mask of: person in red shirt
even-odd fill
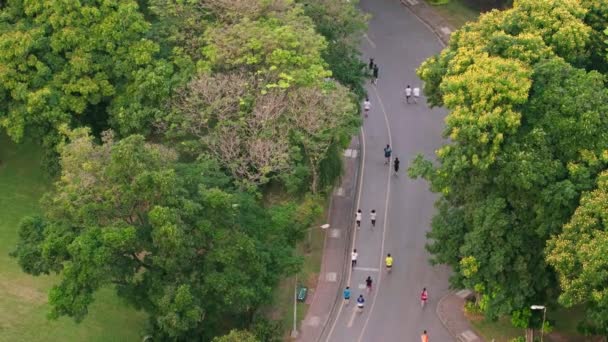
[[[426,289],[427,288],[423,288],[420,299],[421,299],[421,307],[424,307],[428,299],[428,293]]]

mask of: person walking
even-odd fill
[[[411,89],[410,85],[407,85],[404,92],[405,92],[406,103],[407,102],[408,104],[412,95],[412,87]]]
[[[392,149],[391,149],[389,144],[388,143],[384,149],[385,164],[389,164],[392,152]]]
[[[398,158],[399,157],[396,157],[393,163],[394,167],[394,171],[396,176],[398,173],[399,168],[400,164],[400,162]]]
[[[419,87],[415,87],[414,89],[413,87],[413,99],[414,103],[417,103],[420,96],[420,89]]]
[[[368,117],[368,113],[371,108],[371,103],[368,97],[367,99],[367,96],[363,104],[364,111],[364,115],[366,119]]]
[[[373,283],[371,276],[368,276],[366,280],[366,287],[369,293],[370,292],[372,291],[372,281]]]
[[[345,305],[348,305],[350,301],[351,292],[349,286],[346,286],[346,287],[343,292],[344,301]]]
[[[374,64],[372,72],[373,76],[372,84],[373,83],[375,86],[377,83],[377,82],[379,74],[379,69],[377,64]]]
[[[376,219],[376,215],[377,215],[375,210],[373,208],[370,213],[371,223],[372,228],[375,227]]]
[[[351,261],[353,269],[355,267],[356,267],[358,255],[357,249],[354,249],[352,253],[351,254]]]
[[[368,65],[370,70],[372,70],[375,64],[374,63],[374,58],[369,58],[369,65]]]
[[[360,294],[360,295],[357,299],[357,307],[359,312],[362,312],[364,308],[365,300],[362,294]]]
[[[359,208],[356,214],[356,223],[358,228],[360,229],[362,217],[362,210],[360,209]]]
[[[421,336],[421,342],[429,342],[429,338],[426,330],[424,330],[422,335]]]

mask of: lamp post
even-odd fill
[[[546,316],[546,307],[543,305],[531,305],[531,310],[543,310],[543,318],[541,328],[541,342],[543,342],[544,331],[544,327]]]

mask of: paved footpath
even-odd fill
[[[332,198],[331,229],[326,236],[326,246],[318,285],[313,295],[311,306],[301,328],[299,341],[419,341],[423,329],[428,330],[431,341],[481,341],[478,337],[470,334],[470,327],[462,312],[463,292],[453,293],[448,288],[449,270],[445,267],[431,267],[428,262],[429,255],[424,248],[428,228],[434,209],[435,196],[429,192],[425,181],[408,179],[405,172],[410,161],[419,152],[432,159],[434,152],[442,143],[443,119],[446,113],[443,109],[429,109],[423,97],[418,104],[405,104],[402,95],[405,84],[422,87],[414,71],[424,59],[440,51],[453,29],[426,4],[417,0],[361,0],[361,8],[372,16],[362,49],[365,57],[373,57],[380,68],[380,79],[377,86],[367,86],[373,109],[364,124],[360,140],[354,141],[347,155],[347,171],[341,187]],[[353,304],[343,305],[340,297],[342,288],[349,284],[355,298],[361,293],[366,297],[366,307],[363,313],[355,313]],[[400,175],[395,176],[383,162],[382,149],[388,142],[392,145],[395,156],[401,160]],[[384,272],[382,264],[385,253],[392,253],[395,259],[394,271],[389,275]],[[431,296],[425,309],[419,307],[419,294],[422,287],[427,287]],[[362,229],[355,229],[353,219],[357,207],[364,211]],[[358,266],[350,270],[350,252],[354,246],[359,250]],[[378,212],[378,222],[373,230],[369,222],[369,212],[372,208]],[[364,279],[370,275],[375,282],[371,294],[365,290]]]

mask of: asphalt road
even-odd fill
[[[366,62],[371,56],[379,66],[379,83],[368,87],[372,108],[363,128],[364,144],[362,153],[363,165],[358,207],[363,211],[362,228],[356,230],[354,244],[359,253],[357,266],[349,276],[353,299],[349,305],[340,305],[335,319],[326,336],[326,341],[383,341],[419,341],[423,329],[428,331],[430,342],[453,341],[435,314],[437,302],[448,290],[449,269],[442,267],[433,267],[428,263],[429,256],[424,247],[434,207],[435,196],[429,192],[427,183],[421,180],[412,180],[407,177],[407,167],[418,152],[431,157],[442,142],[443,119],[446,113],[441,109],[430,109],[422,96],[418,104],[406,104],[403,95],[405,84],[421,87],[421,82],[414,72],[424,59],[440,51],[442,47],[436,36],[397,0],[361,0],[361,8],[372,15],[362,49]],[[392,168],[384,164],[383,147],[391,143],[393,155],[401,160],[399,175],[392,175]],[[367,301],[363,313],[356,313],[354,299],[362,293]],[[384,258],[390,252],[395,259],[392,274],[387,274],[384,269]],[[419,295],[424,286],[429,290],[429,301],[424,309],[420,307]],[[378,214],[376,228],[371,228],[369,211],[374,208]],[[375,283],[370,294],[365,289],[365,279],[370,275]]]

